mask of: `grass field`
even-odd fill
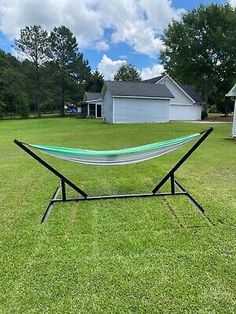
[[[177,173],[177,178],[200,202],[207,209],[207,213],[214,222],[216,227],[209,227],[204,217],[183,198],[110,200],[101,202],[57,204],[47,223],[40,226],[39,221],[58,183],[55,177],[11,142],[16,138],[27,142],[96,149],[107,149],[134,146],[202,131],[207,125],[182,123],[130,125],[110,125],[94,120],[58,119],[0,121],[0,220],[0,313],[228,313],[236,313],[236,240],[236,142],[229,138],[231,124],[214,124],[214,131],[210,137]],[[175,152],[140,164],[120,167],[100,167],[75,164],[47,157],[45,158],[90,194],[148,192],[188,148],[184,148]]]

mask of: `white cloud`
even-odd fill
[[[117,72],[120,67],[127,64],[127,61],[125,60],[116,60],[114,61],[105,55],[104,54],[101,60],[98,65],[98,71],[104,75],[104,79],[107,80],[113,80],[114,76]]]
[[[236,0],[230,0],[229,2],[232,7],[236,8]]]
[[[162,65],[161,64],[157,64],[152,67],[153,68],[147,67],[142,69],[141,72],[141,76],[143,80],[152,78],[158,76],[163,72],[164,72],[164,69]]]
[[[127,22],[123,27],[118,30],[112,35],[112,39],[114,43],[122,42],[126,42],[133,47],[135,51],[146,54],[150,56],[153,56],[159,53],[159,51],[163,48],[163,44],[161,40],[160,39],[155,37],[155,32],[150,28],[145,28],[145,23],[143,22],[135,22],[131,24],[132,23]]]
[[[111,35],[111,41],[115,43],[124,42],[128,44],[137,52],[146,54],[152,56],[158,54],[163,45],[158,36],[172,19],[178,19],[183,11],[174,9],[170,0],[87,0],[80,1],[68,0],[20,0],[0,0],[0,31],[11,38],[16,38],[19,34],[19,30],[27,25],[39,24],[49,30],[55,26],[64,25],[71,29],[77,38],[81,48],[93,47],[104,50],[108,48],[107,44],[104,38],[105,31]]]
[[[140,0],[140,6],[143,12],[145,12],[147,24],[148,26],[156,31],[161,31],[168,26],[169,22],[173,19],[178,20],[181,16],[182,14],[186,12],[186,10],[184,9],[175,9],[172,5],[172,1],[170,0],[165,1],[161,0],[155,0],[157,1],[149,0]]]
[[[157,55],[162,48],[163,50],[163,44],[161,40],[158,36],[168,25],[172,19],[179,19],[184,10],[175,10],[171,5],[171,1],[167,0],[140,0],[135,2],[136,6],[135,7],[132,0],[128,1],[128,7],[125,0],[122,12],[127,14],[122,14],[122,17],[117,17],[119,18],[114,27],[115,31],[112,36],[112,39],[115,43],[120,42],[127,42],[133,47],[135,51],[143,53],[152,56]],[[134,6],[134,10],[129,8]]]
[[[104,51],[109,49],[109,45],[104,41],[100,41],[96,43],[96,49],[99,51]]]
[[[41,0],[40,2],[37,0],[21,0],[20,5],[18,0],[10,0],[6,1],[2,0],[0,4],[0,31],[11,38],[18,37],[20,29],[28,25],[39,24],[49,30],[56,26],[64,25],[71,29],[75,36],[77,37],[80,47],[88,47],[97,40],[103,37],[103,28],[99,16],[94,8],[88,5],[92,2],[89,0],[82,1],[64,0]]]
[[[102,73],[104,76],[105,80],[113,80],[114,76],[117,72],[121,65],[125,65],[129,63],[125,60],[113,60],[105,55],[104,54],[101,60],[98,65],[98,71]],[[141,70],[142,71],[138,70],[143,80],[155,77],[160,75],[164,70],[163,66],[160,64],[156,64],[152,67],[146,67]]]

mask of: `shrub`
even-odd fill
[[[208,118],[208,114],[207,110],[204,109],[201,113],[201,120],[206,120],[207,116]]]

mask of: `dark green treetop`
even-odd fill
[[[114,80],[117,81],[141,81],[141,77],[138,71],[134,66],[130,64],[125,64],[127,65],[122,65],[118,70],[116,74],[114,76]]]

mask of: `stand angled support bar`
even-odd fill
[[[14,143],[17,145],[23,150],[36,160],[60,179],[61,181],[62,190],[62,194],[64,199],[66,198],[65,185],[65,183],[71,187],[73,189],[80,194],[85,198],[88,196],[85,192],[78,187],[72,182],[63,175],[58,171],[41,158],[32,151],[21,142],[16,139],[15,138]]]
[[[48,205],[48,206],[41,220],[41,224],[42,223],[46,222],[52,210],[54,203],[55,199],[56,200],[61,188],[60,186],[59,186],[54,193],[52,198]]]
[[[213,130],[213,129],[211,126],[210,128],[203,132],[201,133],[203,134],[202,136],[190,149],[179,161],[168,173],[157,185],[153,190],[152,193],[157,193],[161,187],[165,184],[168,179],[171,179],[171,190],[174,191],[174,175],[175,173],[181,166],[190,156],[199,146],[209,135]]]

